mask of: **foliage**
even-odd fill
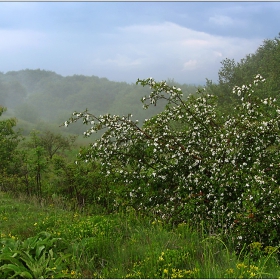
[[[30,237],[22,242],[13,238],[1,238],[0,245],[1,243],[0,256],[0,274],[1,278],[23,278],[27,279],[50,278],[73,278],[71,274],[63,272],[69,269],[67,262],[65,262],[71,255],[65,253],[67,246],[63,239],[52,237],[48,232],[42,232],[34,237]]]
[[[234,85],[239,84],[245,84],[249,82],[251,78],[256,72],[260,72],[267,77],[267,85],[266,89],[269,89],[265,92],[272,94],[275,94],[275,90],[279,92],[279,64],[280,36],[270,40],[264,40],[263,44],[260,46],[254,54],[250,54],[237,63],[234,60],[226,59],[222,62],[222,66],[223,66],[219,72],[219,83],[223,85],[228,86],[228,92]]]
[[[23,152],[22,173],[25,179],[24,181],[26,185],[27,193],[31,195],[31,194],[35,194],[39,197],[42,197],[42,176],[44,172],[48,169],[48,163],[46,157],[46,151],[41,144],[41,140],[38,135],[38,132],[34,131],[31,134],[30,140],[25,144],[28,149]]]
[[[64,77],[53,72],[38,69],[34,70],[28,69],[18,71],[11,71],[4,74],[0,75],[0,104],[7,107],[11,115],[15,117],[19,120],[18,126],[22,129],[24,135],[28,135],[32,129],[43,131],[40,121],[58,127],[60,123],[68,117],[70,112],[77,110],[82,110],[86,107],[100,114],[108,112],[112,112],[116,114],[124,114],[128,111],[132,110],[141,123],[148,116],[137,106],[140,96],[149,92],[146,89],[137,87],[136,85],[123,82],[114,82],[104,78],[99,78],[95,76],[90,76],[76,75]],[[83,129],[78,124],[62,131],[78,134],[77,133],[81,134]],[[184,84],[180,85],[186,94],[190,93],[194,90],[194,86]],[[157,106],[147,114],[149,117],[161,111],[163,107]],[[170,81],[174,84],[177,83]]]
[[[232,109],[239,101],[237,98],[231,95],[232,88],[236,85],[244,84],[248,84],[251,82],[251,78],[257,73],[261,73],[266,78],[266,87],[257,89],[256,90],[255,94],[262,98],[278,98],[280,85],[279,83],[280,77],[279,65],[280,61],[280,36],[273,39],[265,40],[255,53],[248,55],[239,62],[237,62],[233,59],[226,58],[221,62],[222,66],[218,73],[219,75],[219,84],[215,85],[208,81],[209,90],[210,89],[214,90],[214,94],[220,97],[220,103],[223,107],[224,112],[235,113]],[[280,100],[277,100],[279,106]]]
[[[234,87],[233,92],[240,100],[240,105],[236,106],[234,115],[220,115],[217,106],[217,98],[205,90],[198,90],[198,96],[189,96],[186,100],[182,100],[182,93],[180,88],[168,86],[166,82],[155,82],[152,78],[137,81],[140,85],[152,87],[151,95],[141,98],[145,109],[161,100],[166,100],[166,109],[154,117],[145,121],[143,127],[138,126],[138,121],[131,121],[131,115],[121,117],[109,114],[96,116],[86,111],[80,113],[74,112],[72,118],[65,122],[66,126],[82,118],[84,124],[91,124],[91,128],[85,132],[86,137],[97,131],[105,130],[103,135],[84,152],[80,154],[80,158],[86,161],[100,161],[104,176],[113,174],[116,181],[120,181],[127,186],[127,198],[135,209],[149,213],[155,213],[163,219],[177,223],[191,220],[195,223],[203,222],[215,232],[220,231],[224,233],[232,231],[238,251],[242,250],[243,244],[259,241],[275,247],[279,240],[280,225],[277,218],[280,200],[278,187],[279,181],[279,131],[280,109],[272,98],[260,99],[253,91],[266,80],[257,74],[252,84]],[[181,129],[172,129],[172,123],[180,123]]]
[[[127,273],[126,278],[142,278],[153,279],[151,278],[160,279],[188,279],[199,278],[199,269],[195,268],[191,269],[188,269],[189,265],[189,252],[182,250],[171,250],[167,249],[167,250],[157,254],[157,256],[149,255],[143,260],[136,262],[133,267],[132,273]],[[151,268],[148,271],[147,267]]]
[[[16,163],[14,159],[16,153],[16,149],[20,140],[20,134],[14,131],[14,127],[16,126],[16,119],[12,118],[8,119],[2,120],[0,122],[0,173],[4,172],[11,173],[14,169],[16,165]],[[0,117],[6,110],[6,108],[0,106]]]
[[[52,160],[54,168],[54,173],[58,176],[54,180],[55,184],[60,186],[55,191],[58,195],[62,195],[70,200],[74,200],[77,207],[83,207],[92,208],[92,212],[101,211],[110,212],[114,210],[114,191],[110,189],[109,181],[104,178],[100,172],[100,166],[96,163],[90,163],[88,164],[81,161],[69,162],[64,158],[60,156],[54,156]]]
[[[52,165],[52,158],[57,155],[63,156],[66,150],[71,150],[77,137],[75,136],[63,136],[60,134],[56,134],[48,130],[41,132],[33,130],[28,137],[17,146],[17,149],[14,153],[13,158],[7,158],[11,167],[9,174],[6,167],[2,172],[2,177],[1,181],[2,185],[2,190],[18,193],[23,192],[29,195],[36,195],[40,198],[51,193],[57,192],[56,189],[49,189],[46,187],[52,185],[52,180],[54,180],[55,175],[55,171]],[[57,186],[61,183],[57,182]],[[6,149],[7,153],[10,150]],[[5,153],[3,152],[3,158]],[[4,158],[3,161],[5,163]]]
[[[48,264],[49,249],[53,251],[53,262],[60,263],[59,258],[63,259],[62,264],[56,266],[56,271],[50,271],[43,278],[107,278],[178,278],[183,277],[208,278],[212,279],[219,278],[278,278],[280,274],[279,263],[276,253],[277,248],[265,247],[256,243],[249,246],[249,253],[242,259],[235,255],[232,249],[232,237],[229,233],[227,242],[223,242],[219,236],[210,236],[198,228],[191,228],[189,224],[183,223],[176,226],[170,226],[159,220],[152,221],[131,208],[124,213],[120,212],[108,215],[87,215],[75,212],[62,210],[49,202],[44,202],[22,197],[15,199],[5,193],[0,193],[0,243],[5,245],[11,252],[22,251],[28,252],[28,263],[31,263],[32,271],[46,271],[52,267],[50,261]],[[34,259],[39,259],[41,263],[36,268]],[[46,246],[36,258],[36,250],[39,254],[41,246]],[[33,274],[28,268],[19,266],[23,270]],[[19,260],[21,253],[14,257]],[[41,256],[44,251],[45,259]],[[32,227],[32,231],[26,230]]]
[[[53,156],[58,153],[66,150],[70,150],[76,140],[77,136],[74,136],[64,137],[60,134],[55,134],[50,131],[44,131],[40,136],[40,142],[42,146],[46,151],[50,160]]]

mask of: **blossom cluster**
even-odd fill
[[[72,118],[64,123],[67,125],[80,119],[86,124],[91,124],[91,128],[84,133],[86,137],[97,131],[104,130],[102,137],[92,144],[85,154],[79,156],[85,161],[100,161],[104,175],[111,175],[127,187],[127,199],[136,209],[155,213],[165,219],[177,222],[208,220],[214,230],[221,229],[225,232],[232,229],[237,232],[236,242],[240,245],[249,238],[240,226],[252,221],[270,224],[274,227],[280,227],[277,214],[280,210],[279,187],[279,135],[280,109],[272,98],[261,99],[254,95],[256,87],[266,81],[261,75],[257,75],[252,84],[234,87],[232,92],[240,98],[240,103],[235,109],[235,115],[229,116],[218,114],[217,97],[204,89],[184,99],[181,89],[174,86],[169,86],[165,81],[157,82],[152,78],[136,81],[143,86],[150,86],[151,90],[150,96],[144,96],[141,100],[145,109],[161,100],[165,100],[167,104],[165,110],[144,122],[142,128],[130,115],[122,117],[108,114],[97,117],[86,111],[81,113],[74,112]]]

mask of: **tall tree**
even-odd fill
[[[11,173],[14,171],[13,167],[15,162],[14,161],[15,152],[17,147],[20,140],[19,133],[14,131],[14,127],[16,126],[16,120],[12,118],[8,119],[2,120],[0,122],[0,173],[4,172]],[[6,112],[6,108],[0,106],[0,116],[2,115],[5,110]]]

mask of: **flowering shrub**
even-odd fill
[[[217,96],[208,93],[206,89],[199,89],[196,95],[191,95],[184,99],[180,88],[169,86],[165,81],[157,82],[150,78],[136,82],[143,86],[150,86],[151,94],[142,98],[143,107],[146,109],[162,100],[166,102],[166,109],[150,119],[146,119],[142,127],[131,119],[132,115],[120,116],[106,114],[98,117],[86,111],[80,113],[74,112],[72,117],[65,123],[65,127],[81,118],[84,124],[91,124],[91,128],[84,133],[86,137],[97,131],[105,130],[103,136],[79,155],[81,160],[88,162],[99,161],[103,173],[107,176],[113,176],[116,181],[121,181],[127,188],[126,199],[135,209],[158,215],[163,219],[177,223],[191,220],[195,223],[203,221],[215,232],[222,230],[226,234],[230,229],[234,234],[237,247],[241,250],[243,245],[257,241],[273,246],[277,243],[280,229],[279,218],[280,203],[279,190],[279,131],[280,109],[272,98],[261,99],[254,95],[254,89],[266,81],[258,74],[252,84],[234,87],[233,92],[240,100],[233,116],[222,114],[217,105]]]

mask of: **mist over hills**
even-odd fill
[[[145,119],[159,112],[164,108],[163,103],[144,111],[140,100],[142,96],[149,94],[150,90],[147,86],[144,88],[140,85],[109,81],[107,78],[101,78],[94,76],[74,75],[65,77],[50,71],[35,69],[37,70],[25,69],[27,70],[13,71],[5,73],[0,73],[0,105],[8,108],[5,116],[18,118],[18,127],[22,129],[24,135],[28,134],[33,129],[42,130],[49,129],[77,134],[81,134],[86,128],[81,123],[72,125],[68,128],[58,128],[62,123],[69,118],[74,111],[83,111],[87,108],[92,114],[99,115],[107,113],[122,115],[133,114],[133,119],[137,119],[141,122]],[[187,95],[195,92],[197,88],[195,85],[179,84],[172,80],[168,80],[169,84],[173,85],[180,86],[185,95]]]

